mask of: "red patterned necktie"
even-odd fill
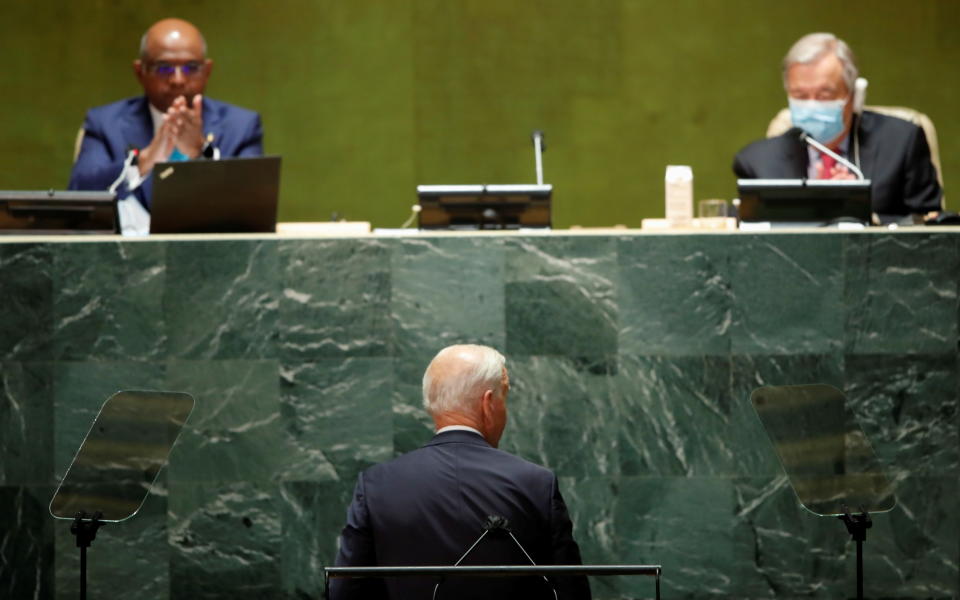
[[[837,161],[831,156],[825,153],[821,153],[821,162],[822,164],[821,179],[831,179],[831,172]]]

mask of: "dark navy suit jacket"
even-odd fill
[[[130,149],[147,147],[153,138],[153,125],[146,97],[141,96],[123,100],[88,110],[84,124],[84,136],[79,155],[72,169],[68,190],[106,190],[120,174],[123,163]],[[262,129],[259,115],[252,111],[204,97],[202,115],[205,135],[211,132],[214,136],[214,145],[219,149],[221,157],[258,156],[262,154]],[[151,201],[152,178],[148,177],[134,192],[142,204],[149,210]]]
[[[941,209],[941,190],[930,157],[929,146],[922,128],[898,118],[865,111],[853,126],[859,127],[860,167],[866,177],[872,181],[871,200],[873,212],[882,215],[904,215],[912,213],[924,213]],[[807,178],[809,157],[805,144],[791,130],[782,135],[752,143],[740,151],[734,159],[733,169],[738,178]]]
[[[507,517],[514,535],[537,564],[582,564],[579,549],[572,535],[572,525],[555,476],[552,471],[490,446],[481,436],[467,431],[451,431],[436,435],[426,446],[393,460],[368,469],[359,476],[340,541],[337,566],[453,565],[483,533],[482,525],[488,515]],[[506,578],[448,580],[439,587],[437,598],[485,598],[534,600],[554,597],[542,579]],[[332,598],[430,600],[435,580],[424,578],[396,578],[384,580],[332,580]],[[488,535],[462,564],[530,564],[509,537]],[[558,580],[557,589],[560,598],[590,599],[590,589],[585,577]]]

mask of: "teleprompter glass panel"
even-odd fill
[[[91,518],[97,512],[103,513],[99,520],[106,522],[119,522],[131,517],[139,510],[162,467],[166,464],[169,453],[194,406],[194,399],[186,393],[154,391],[120,391],[111,396],[103,405],[50,504],[50,512],[56,518],[73,519],[82,513]]]
[[[890,511],[895,505],[893,485],[882,470],[870,443],[847,406],[844,394],[834,387],[821,384],[760,387],[751,394],[751,401],[799,500],[806,509],[820,516],[837,516],[847,511],[854,513],[865,511],[872,513]]]

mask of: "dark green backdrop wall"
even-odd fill
[[[847,39],[858,54],[873,103],[911,106],[927,112],[938,126],[949,208],[960,207],[952,186],[960,182],[960,123],[956,118],[960,56],[960,1],[945,0],[908,3],[901,0],[774,2],[758,0],[595,0],[423,0],[125,1],[4,0],[0,6],[0,165],[0,189],[65,187],[75,139],[85,108],[139,93],[130,66],[142,31],[156,19],[174,14],[194,21],[204,30],[215,65],[209,95],[261,111],[265,123],[267,152],[284,156],[281,220],[324,220],[332,213],[384,227],[398,226],[408,214],[416,183],[524,182],[534,180],[530,132],[537,127],[547,131],[546,177],[555,187],[554,225],[639,225],[641,217],[662,216],[662,172],[668,163],[693,165],[696,198],[735,196],[730,160],[739,147],[763,134],[769,118],[784,104],[778,61],[792,41],[808,31],[830,30]]]

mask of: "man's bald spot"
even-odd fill
[[[201,32],[190,22],[176,18],[167,18],[153,24],[143,35],[141,39],[139,55],[141,60],[149,60],[152,50],[163,44],[168,44],[167,40],[180,40],[183,45],[197,45],[204,59],[207,53],[207,48],[205,40]]]
[[[442,380],[447,380],[453,377],[459,379],[470,369],[480,362],[481,358],[478,349],[466,345],[450,346],[437,355],[428,368],[430,375],[434,382]]]

